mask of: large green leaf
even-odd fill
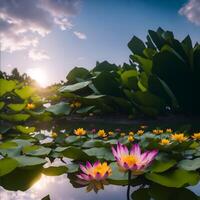
[[[26,104],[8,104],[7,106],[12,110],[18,112],[22,110],[26,107]]]
[[[156,184],[152,184],[147,188],[139,188],[138,190],[134,191],[133,192],[131,196],[133,200],[197,200],[199,199],[197,195],[190,190],[186,188],[174,188],[164,187],[160,185]]]
[[[38,181],[41,176],[41,169],[39,168],[31,168],[31,170],[29,169],[22,168],[18,168],[16,169],[10,173],[2,177],[0,177],[0,184],[4,189],[14,191],[19,191],[17,190],[25,191],[29,189],[36,181]]]
[[[57,147],[55,150],[55,152],[62,153],[63,156],[76,160],[87,160],[89,157],[84,151],[79,148],[73,147]]]
[[[89,156],[94,156],[98,159],[103,159],[111,161],[114,161],[115,160],[110,150],[110,149],[104,147],[100,147],[100,148],[95,147],[93,148],[92,148],[84,150],[85,153]]]
[[[67,79],[70,83],[74,83],[79,82],[78,79],[83,79],[83,80],[87,77],[89,76],[89,71],[87,69],[80,67],[76,67],[74,68],[70,71],[66,77]]]
[[[111,71],[117,71],[118,70],[118,66],[117,66],[114,64],[110,64],[109,62],[105,61],[104,61],[100,63],[97,62],[96,67],[94,67],[93,71],[95,72],[99,72],[108,71],[106,72]]]
[[[137,89],[137,81],[138,83],[137,77],[139,73],[138,71],[134,70],[126,70],[128,71],[124,71],[121,75],[122,83],[127,87],[131,89]]]
[[[3,176],[9,173],[15,169],[18,165],[18,162],[15,160],[11,158],[4,158],[0,160],[0,176]]]
[[[143,51],[145,48],[145,46],[143,42],[141,41],[143,40],[141,40],[135,36],[133,36],[133,37],[129,43],[128,44],[129,49],[135,54],[142,55],[143,55]]]
[[[58,90],[61,92],[74,92],[84,88],[88,86],[91,82],[92,81],[84,81],[86,82],[81,82],[65,86],[62,87]]]
[[[47,161],[44,159],[36,157],[25,156],[23,155],[24,156],[13,157],[13,159],[14,159],[20,164],[17,166],[22,167],[29,167],[41,165],[45,164]]]
[[[147,75],[149,75],[151,73],[152,67],[152,60],[147,58],[142,57],[138,55],[131,55],[130,58],[134,61],[138,62],[140,65],[140,66]]]
[[[15,92],[20,98],[24,99],[28,99],[29,98],[35,93],[36,89],[36,88],[29,86],[24,86],[24,87],[20,89],[16,89]]]
[[[167,51],[163,51],[155,55],[153,59],[153,63],[152,72],[156,74],[160,79],[164,81],[171,90],[174,95],[175,95],[178,102],[185,110],[190,110],[193,105],[191,95],[192,97],[192,92],[191,88],[195,87],[191,84],[193,83],[192,76],[191,72],[188,66],[183,62],[174,54],[171,52]],[[185,95],[185,91],[187,91],[187,95]]]
[[[160,36],[162,35],[158,34],[159,33],[152,30],[150,30],[148,31],[151,38],[151,39],[158,49],[160,50],[165,43],[165,40]]]
[[[43,169],[42,173],[46,175],[47,176],[58,176],[63,174],[67,172],[67,167],[65,166],[51,166],[47,168],[43,168]]]
[[[147,173],[145,176],[147,179],[159,184],[163,185],[163,186],[179,188],[188,185],[194,185],[198,183],[200,179],[200,177],[198,173],[193,171],[186,171],[181,169],[177,169],[175,170],[166,172],[161,174],[151,173]]]
[[[133,94],[135,102],[141,105],[147,106],[148,107],[152,107],[156,109],[162,109],[164,105],[162,100],[158,97],[154,95],[147,91],[148,92],[144,92],[138,91]]]
[[[0,96],[2,96],[8,92],[10,92],[15,89],[16,85],[16,81],[10,80],[0,79]]]
[[[34,132],[35,131],[35,127],[31,127],[19,125],[18,125],[14,128],[16,128],[16,130],[20,131],[22,133],[28,134]]]
[[[171,168],[176,164],[176,160],[159,161],[155,160],[157,161],[154,161],[152,166],[150,167],[150,171],[153,172],[160,173],[166,171]]]
[[[50,112],[56,115],[60,115],[62,114],[69,115],[71,110],[71,109],[68,103],[62,102],[59,103],[54,105],[53,105],[47,108],[46,111]]]
[[[32,156],[46,156],[51,152],[51,148],[44,147],[42,146],[33,145],[31,146],[25,146],[22,151],[23,151],[24,154]]]
[[[110,72],[109,72],[103,71],[105,72],[101,72],[97,77],[93,79],[93,83],[97,90],[102,94],[116,96],[122,96],[122,92],[121,91],[119,82],[116,80],[116,76]],[[109,82],[109,86],[108,88],[108,84]]]
[[[21,121],[25,121],[31,116],[28,114],[14,114],[10,115],[12,114],[8,115],[3,113],[1,115],[0,113],[0,118],[5,120],[17,122]]]

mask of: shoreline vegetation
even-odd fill
[[[146,199],[150,199],[156,196],[156,200],[163,200],[163,196],[168,200],[177,195],[181,195],[176,199],[200,199],[197,195],[186,187],[199,184],[200,176],[200,131],[200,92],[199,88],[200,74],[200,46],[197,42],[194,46],[189,36],[180,42],[174,37],[173,33],[160,28],[156,31],[149,30],[146,43],[134,36],[128,44],[131,51],[130,63],[124,63],[121,67],[106,61],[99,63],[90,71],[81,67],[76,67],[70,71],[66,77],[67,81],[44,88],[38,87],[35,81],[25,74],[21,75],[15,68],[10,76],[2,71],[0,75],[0,185],[6,190],[25,191],[33,185],[42,175],[49,176],[59,176],[65,174],[74,188],[85,187],[88,192],[94,190],[96,193],[108,185],[127,186],[127,199],[140,199],[141,195]],[[56,160],[62,162],[61,166],[53,165]],[[131,193],[131,187],[136,187],[136,190]]]

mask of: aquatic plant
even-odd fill
[[[146,169],[153,161],[158,153],[158,150],[147,151],[143,153],[142,154],[141,149],[139,145],[134,143],[130,151],[130,153],[126,146],[119,143],[118,142],[116,149],[113,146],[112,148],[112,152],[120,168],[120,170],[125,171],[131,170],[129,171],[131,171],[133,175],[140,175],[144,173]]]

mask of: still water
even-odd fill
[[[97,194],[93,191],[88,193],[84,187],[78,188],[74,187],[73,180],[66,174],[58,176],[46,176],[39,171],[23,170],[14,175],[9,176],[4,179],[0,179],[0,200],[40,200],[49,194],[51,200],[116,200],[126,200],[127,186],[109,185],[105,186],[104,190],[100,190]],[[138,185],[131,187],[131,193],[137,190],[137,191],[141,190],[142,194],[141,198],[136,195],[133,199],[134,200],[196,200],[200,199],[200,184],[182,190],[182,189],[167,188],[162,186],[158,186],[153,185],[153,189],[151,184],[141,187],[141,185]],[[64,165],[65,164],[58,159],[56,159],[52,165],[56,166]],[[40,141],[40,144],[44,144],[50,142],[53,140],[48,138]],[[40,133],[48,136],[50,131],[40,131]],[[148,194],[143,194],[146,188],[148,190]],[[50,166],[50,162],[44,165],[47,167]],[[66,159],[65,162],[70,163],[70,159]],[[170,196],[166,198],[166,194]],[[93,126],[90,127],[93,128]]]
[[[44,197],[49,194],[51,199],[52,200],[95,200],[109,200],[107,199],[114,200],[126,200],[126,187],[109,185],[103,190],[99,191],[98,194],[97,194],[93,192],[87,193],[84,188],[73,188],[73,187],[70,182],[66,175],[62,175],[57,177],[49,177],[42,175],[41,177],[31,188],[24,192],[20,191],[15,191],[17,192],[5,190],[4,188],[0,187],[0,199],[3,200],[40,200]],[[190,188],[196,195],[200,196],[200,185],[196,185],[198,186],[190,187]],[[134,188],[131,189],[134,190]]]

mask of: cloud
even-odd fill
[[[30,58],[35,61],[47,60],[51,59],[50,58],[44,50],[31,49],[28,54],[29,58]]]
[[[76,36],[80,39],[84,40],[88,38],[87,37],[84,33],[76,31],[73,32],[75,36]]]
[[[29,47],[34,47],[38,44],[40,39],[50,33],[54,27],[58,27],[62,30],[71,29],[73,25],[69,20],[69,16],[76,15],[79,9],[80,0],[0,0],[0,34],[2,46],[2,50],[11,52],[18,50],[26,49]]]
[[[200,0],[189,0],[187,4],[186,4],[179,10],[179,14],[183,15],[184,16],[191,22],[197,25],[200,25]]]

